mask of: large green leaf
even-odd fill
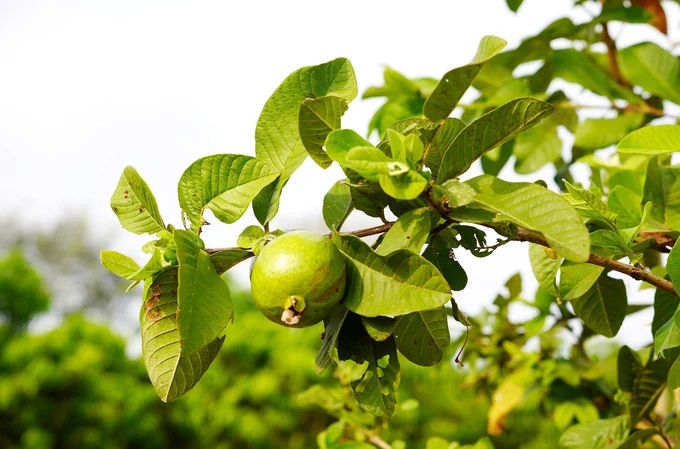
[[[349,103],[356,97],[358,91],[354,71],[348,59],[339,58],[320,65],[301,68],[290,74],[279,86],[265,104],[258,120],[255,134],[257,158],[272,165],[280,175],[271,188],[263,189],[254,205],[255,214],[262,224],[268,223],[277,213],[281,191],[292,174],[304,161],[308,154],[300,136],[299,127],[300,105],[307,99],[332,96]]]
[[[631,420],[631,426],[633,426],[651,412],[659,397],[666,386],[668,374],[671,362],[661,359],[653,361],[643,368],[636,379],[629,405],[629,412]]]
[[[556,124],[550,123],[544,123],[518,135],[515,141],[513,150],[516,158],[515,167],[515,171],[520,174],[527,174],[535,172],[547,164],[556,161],[560,157],[562,149],[562,141],[558,136]]]
[[[254,254],[250,251],[242,249],[227,249],[213,253],[210,256],[211,262],[217,274],[221,275],[237,264],[254,256]]]
[[[616,225],[621,229],[631,228],[636,226],[641,222],[642,218],[641,204],[642,200],[640,195],[621,185],[616,185],[610,192],[607,199],[607,206],[609,210],[616,214]]]
[[[376,251],[377,254],[384,256],[398,250],[405,249],[418,254],[428,239],[431,225],[430,216],[430,209],[426,208],[420,208],[411,210],[400,216],[397,220],[384,236],[382,242]]]
[[[199,350],[218,337],[233,318],[233,307],[228,286],[217,273],[208,254],[202,250],[200,242],[193,232],[182,230],[175,230],[175,242],[177,246],[177,258],[179,262],[179,285],[177,291],[178,302],[177,313],[177,322],[182,351],[189,354]]]
[[[597,281],[605,268],[596,265],[585,263],[573,263],[568,261],[563,263],[560,270],[559,292],[562,300],[572,300],[586,294]]]
[[[581,189],[576,187],[565,181],[566,186],[570,195],[568,198],[573,206],[579,211],[581,216],[602,222],[607,225],[612,229],[616,229],[615,227],[616,215],[608,209],[607,205],[603,202],[599,196],[587,189]]]
[[[431,239],[429,244],[423,253],[423,257],[432,263],[440,272],[444,277],[452,290],[459,291],[463,290],[467,284],[468,279],[465,271],[453,255],[451,247],[439,235],[435,235]]]
[[[617,361],[617,381],[619,389],[626,392],[632,392],[635,386],[635,382],[639,375],[643,371],[643,366],[641,361],[639,355],[627,346],[622,346],[618,352]]]
[[[626,79],[651,93],[680,105],[680,62],[673,54],[651,42],[645,42],[622,49],[618,53],[618,61],[622,74]]]
[[[158,209],[157,203],[148,185],[133,167],[129,166],[124,169],[117,186],[110,200],[111,207],[118,218],[122,227],[136,234],[154,234],[165,229],[165,225]]]
[[[488,175],[483,175],[472,179],[467,182],[477,193],[474,204],[479,204],[485,209],[498,213],[498,219],[512,222],[520,226],[542,233],[549,244],[554,249],[563,257],[574,262],[585,262],[590,254],[590,243],[588,231],[582,222],[578,214],[563,197],[537,184],[529,183],[510,183]]]
[[[451,70],[444,75],[425,102],[423,110],[424,116],[433,121],[440,121],[446,119],[452,112],[464,94],[472,84],[474,79],[487,61],[501,52],[508,42],[495,36],[485,36],[481,40],[476,54],[470,64]]]
[[[411,313],[398,317],[393,333],[397,348],[409,361],[421,366],[433,366],[440,362],[443,356],[443,348],[449,345],[450,339],[446,310],[443,306],[436,309]]]
[[[341,329],[338,344],[338,356],[340,360],[351,360],[359,364],[368,364],[365,371],[360,379],[352,381],[351,386],[355,397],[362,408],[375,416],[391,416],[394,410],[400,378],[400,367],[394,338],[390,337],[381,342],[373,340],[365,330],[359,316],[351,314],[346,317]]]
[[[643,123],[644,115],[635,113],[633,114],[626,114],[613,118],[609,118],[585,119],[578,127],[574,136],[575,137],[574,146],[589,151],[605,148],[616,144],[622,139],[631,131],[639,127]]]
[[[252,157],[241,155],[223,154],[201,158],[188,167],[180,179],[178,187],[179,202],[182,209],[187,215],[193,226],[197,228],[203,224],[202,216],[206,207],[210,209],[218,219],[226,223],[233,223],[241,217],[260,190],[272,182],[278,175],[270,165]]]
[[[653,157],[648,163],[645,181],[643,191],[643,203],[650,201],[652,202],[652,209],[650,215],[651,219],[672,230],[680,230],[680,170],[674,167],[667,167],[659,164],[657,157]]]
[[[621,153],[633,153],[651,155],[670,153],[680,151],[680,125],[659,125],[657,126],[647,126],[632,132],[620,141],[617,146],[617,151]]]
[[[577,316],[583,320],[586,325],[594,331],[606,337],[610,338],[616,335],[622,324],[626,314],[627,301],[625,285],[623,281],[619,279],[613,279],[605,275],[599,277],[598,281],[582,296],[571,300],[574,311]]]
[[[537,280],[541,288],[555,297],[559,296],[556,285],[557,272],[559,267],[560,259],[551,257],[546,254],[546,248],[540,245],[530,244],[529,247],[529,257],[533,273]]]
[[[315,361],[316,366],[319,373],[323,372],[330,364],[332,360],[331,356],[334,349],[335,349],[340,330],[347,315],[348,311],[342,304],[337,304],[331,311],[328,316],[324,321],[324,331],[322,344],[316,356]]]
[[[612,449],[617,448],[619,444],[623,443],[629,433],[629,421],[627,417],[623,416],[619,417],[588,422],[575,425],[566,430],[561,436],[559,442],[560,449]]]
[[[140,281],[152,276],[163,269],[166,265],[163,259],[162,252],[156,248],[151,257],[144,267],[140,267],[130,258],[122,254],[115,251],[105,250],[101,251],[101,263],[111,272],[126,279],[134,281]]]
[[[348,107],[347,102],[340,98],[333,96],[328,96],[314,99],[307,99],[300,105],[299,116],[299,132],[303,144],[312,159],[322,168],[326,168],[331,165],[332,161],[322,148],[328,134],[333,131],[340,128],[341,124],[341,118]]]
[[[448,302],[451,296],[447,282],[433,265],[422,257],[407,250],[396,251],[387,256],[380,256],[359,238],[347,235],[343,236],[336,233],[332,239],[347,261],[348,279],[343,304],[349,309],[362,316],[394,316],[403,315],[413,312],[438,308]]]
[[[140,315],[143,359],[150,379],[159,397],[165,402],[173,401],[188,392],[200,379],[217,355],[224,341],[224,337],[217,338],[194,353],[188,353],[182,350],[177,320],[178,303],[177,299],[178,283],[178,270],[176,266],[163,271],[151,281],[142,305]]]
[[[554,106],[531,98],[523,98],[512,101],[489,112],[467,126],[458,134],[453,143],[443,156],[442,162],[438,174],[438,184],[453,178],[465,172],[473,162],[487,152],[507,141],[524,131],[539,123],[545,117],[552,113]]]
[[[344,179],[334,184],[324,197],[322,211],[323,219],[327,226],[331,231],[340,228],[351,212],[354,208],[350,188]]]
[[[395,318],[378,316],[379,317],[361,317],[362,323],[365,329],[371,338],[376,341],[383,341],[392,335],[396,324],[399,318]]]

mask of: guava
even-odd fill
[[[289,327],[306,327],[317,323],[324,319],[344,295],[346,280],[346,266],[342,255],[327,236],[307,231],[292,231],[276,238],[264,246],[252,266],[251,276],[251,289],[254,302],[262,313],[271,321]]]

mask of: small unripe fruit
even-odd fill
[[[251,274],[251,291],[256,305],[267,318],[276,323],[290,327],[305,327],[318,323],[326,317],[334,305],[338,303],[344,295],[346,279],[346,266],[342,255],[328,237],[307,231],[295,231],[280,236],[264,246],[253,264]]]

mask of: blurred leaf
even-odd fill
[[[350,188],[346,183],[346,180],[342,180],[335,183],[324,197],[322,212],[324,220],[328,228],[332,231],[340,228],[351,212],[354,209]]]
[[[670,366],[670,362],[660,359],[653,361],[643,368],[643,369],[636,379],[632,395],[629,404],[629,410],[632,427],[652,411],[659,397],[666,386],[667,378]]]
[[[203,157],[197,160],[187,168],[180,179],[178,187],[178,195],[181,208],[186,213],[194,228],[199,229],[203,223],[203,213],[206,207],[210,209],[217,219],[226,223],[233,223],[239,219],[247,209],[251,202],[262,188],[274,181],[278,175],[271,166],[264,162],[249,156],[226,154]]]
[[[342,304],[337,304],[331,311],[328,316],[324,321],[324,331],[322,344],[316,356],[315,361],[317,369],[317,372],[321,373],[330,365],[332,352],[335,349],[339,333],[342,325],[347,315],[348,311]]]
[[[623,443],[629,433],[629,419],[625,416],[619,416],[619,417],[588,422],[575,425],[566,430],[561,436],[559,441],[560,449],[608,449],[618,447],[619,444]]]
[[[195,353],[205,347],[219,336],[233,317],[234,311],[228,286],[216,272],[209,255],[200,248],[197,238],[192,232],[178,229],[174,233],[177,246],[177,257],[179,262],[177,298],[178,303],[176,320],[179,332],[181,350],[187,354]]]
[[[643,42],[618,51],[618,62],[623,76],[627,80],[653,94],[658,95],[664,99],[680,104],[680,61],[672,54],[656,44],[649,42]]]
[[[156,200],[147,184],[133,167],[129,166],[124,169],[117,186],[110,200],[111,207],[118,218],[122,227],[136,234],[154,234],[165,229],[165,225],[159,211]]]
[[[509,183],[489,175],[483,175],[472,179],[467,182],[477,193],[474,201],[487,209],[502,214],[498,219],[507,220],[524,227],[542,233],[548,242],[562,257],[575,262],[583,262],[587,260],[590,254],[590,241],[588,232],[577,213],[568,203],[565,199],[539,185],[531,183]]]
[[[540,287],[555,297],[559,296],[556,286],[556,278],[560,262],[559,258],[554,258],[550,257],[546,254],[546,250],[544,246],[533,244],[529,244],[529,257],[533,273],[539,283]]]
[[[638,354],[627,346],[622,346],[619,350],[617,358],[617,376],[619,389],[626,392],[632,392],[634,388],[635,382],[643,369],[642,363]]]
[[[514,12],[517,12],[519,8],[522,4],[524,0],[506,0],[509,9]]]
[[[443,356],[443,348],[449,345],[450,339],[446,309],[443,307],[436,309],[412,313],[398,317],[393,333],[397,348],[409,361],[421,366],[433,366],[440,362]]]
[[[370,247],[359,238],[347,235],[343,236],[335,233],[332,240],[345,257],[348,271],[347,275],[348,279],[343,304],[349,309],[362,316],[391,316],[404,315],[412,312],[437,308],[450,300],[450,289],[446,281],[433,265],[420,256],[406,250],[395,251],[388,256],[381,256],[372,251]]]
[[[673,230],[680,230],[680,178],[678,175],[679,171],[673,168],[669,168],[659,164],[657,157],[653,157],[648,163],[643,193],[643,203],[651,201],[653,206],[650,214],[650,218],[663,226],[664,225]]]
[[[651,14],[652,20],[649,22],[653,25],[662,33],[667,34],[667,21],[665,12],[660,0],[632,0],[632,5],[639,5]]]
[[[516,158],[515,167],[515,171],[520,174],[529,174],[538,170],[549,163],[555,162],[560,157],[562,149],[562,141],[558,136],[556,126],[551,123],[544,123],[518,135],[515,141],[513,151]]]
[[[511,139],[520,133],[539,123],[541,119],[552,113],[553,106],[531,98],[522,98],[511,102],[489,112],[473,122],[462,130],[457,136],[452,145],[443,156],[442,162],[439,172],[438,183],[442,183],[467,171],[471,164],[485,153]]]
[[[495,390],[492,396],[492,402],[488,412],[487,432],[491,435],[500,435],[504,429],[503,425],[505,416],[520,405],[524,397],[526,390],[526,385],[532,380],[523,369],[515,372],[510,376],[504,379]]]
[[[660,125],[656,126],[647,126],[636,130],[626,136],[621,140],[617,146],[618,153],[630,154],[631,153],[636,154],[655,155],[675,152],[680,150],[680,126],[676,125]]]
[[[613,118],[585,119],[576,129],[574,145],[587,151],[592,151],[617,144],[622,139],[631,131],[638,128],[642,125],[644,118],[643,114],[626,114]]]
[[[313,99],[305,99],[300,106],[298,119],[300,139],[312,159],[322,168],[326,168],[331,165],[332,161],[322,148],[328,134],[332,131],[341,128],[341,117],[348,108],[347,102],[340,98],[333,96],[327,96]]]
[[[476,54],[471,63],[465,66],[451,70],[444,75],[426,101],[423,110],[424,116],[433,121],[440,121],[446,119],[452,112],[464,94],[471,85],[473,80],[487,61],[502,51],[508,42],[495,36],[484,36],[481,40]]]
[[[638,194],[625,187],[618,185],[613,188],[610,192],[607,199],[607,206],[610,211],[616,214],[616,225],[622,229],[633,227],[640,223],[642,219],[641,206],[642,199]]]
[[[249,225],[240,234],[237,239],[237,245],[241,248],[248,249],[252,248],[255,242],[265,236],[265,232],[260,226],[254,225]]]
[[[608,276],[604,275],[599,277],[597,282],[582,296],[571,300],[574,311],[577,316],[583,320],[586,325],[594,331],[606,337],[610,338],[616,335],[622,324],[626,313],[627,299],[625,286],[623,281],[619,279],[613,279]]]

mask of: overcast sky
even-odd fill
[[[183,1],[0,1],[0,190],[0,215],[45,228],[67,214],[85,214],[99,233],[114,236],[109,248],[124,251],[143,262],[140,247],[147,239],[121,231],[108,203],[123,167],[133,164],[151,186],[167,223],[181,224],[175,186],[184,169],[197,158],[218,153],[254,154],[254,129],[261,107],[275,88],[292,70],[343,56],[352,60],[361,90],[382,82],[383,63],[410,76],[438,76],[471,60],[480,37],[491,33],[505,38],[511,48],[552,21],[566,15],[585,22],[589,15],[572,11],[572,0],[526,0],[517,16],[508,10],[503,0],[446,1],[279,1],[273,2]],[[489,258],[478,260],[462,252],[458,255],[471,277],[468,288],[457,296],[463,310],[474,313],[493,299],[509,276],[520,269],[529,292],[535,289],[524,244],[509,244]],[[323,195],[342,174],[336,166],[324,171],[308,160],[286,187],[274,227],[325,230],[320,213]],[[238,224],[228,226],[216,222],[203,233],[208,246],[232,246],[243,227],[256,222],[250,210]],[[369,119],[381,101],[354,101],[342,124],[364,134]],[[647,38],[669,48],[669,40],[648,27],[630,26],[620,35],[627,44]],[[669,3],[671,41],[680,40],[678,7]],[[357,216],[348,221],[345,230],[377,224]],[[649,300],[649,296],[636,295],[637,283],[628,282],[635,300]],[[246,286],[246,266],[236,269],[239,282]],[[552,177],[550,169],[526,178]],[[469,176],[480,173],[476,166]]]

